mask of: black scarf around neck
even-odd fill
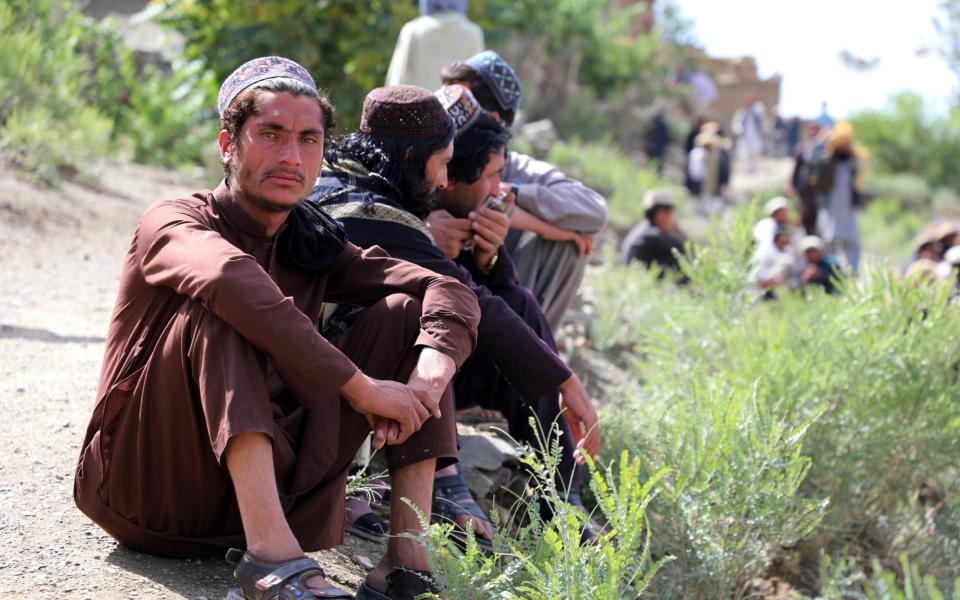
[[[345,247],[347,242],[346,232],[341,225],[330,217],[316,204],[308,200],[303,200],[289,214],[284,230],[279,235],[277,248],[279,260],[285,264],[314,275],[322,275],[327,273],[333,268],[339,255]]]

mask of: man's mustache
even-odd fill
[[[295,178],[301,183],[305,180],[305,176],[301,171],[279,168],[270,170],[262,177],[265,179],[274,176],[286,176]]]

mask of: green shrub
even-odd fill
[[[264,55],[283,55],[299,62],[314,76],[319,86],[328,91],[337,109],[337,122],[348,130],[353,129],[359,121],[363,97],[372,89],[382,85],[399,32],[404,22],[417,15],[415,3],[381,1],[357,2],[350,0],[332,0],[310,3],[288,0],[272,0],[265,2],[196,2],[189,0],[162,0],[158,14],[161,22],[183,34],[187,40],[186,59],[199,61],[205,69],[212,71],[217,82],[222,81],[244,62]]]
[[[863,187],[867,196],[871,198],[879,197],[896,200],[902,210],[927,212],[930,208],[933,194],[933,190],[923,177],[910,173],[899,173],[897,174],[872,174],[866,178]]]
[[[44,183],[55,183],[61,176],[83,173],[90,158],[105,155],[110,146],[111,123],[93,108],[80,106],[72,115],[68,124],[51,112],[46,106],[41,105],[34,108],[16,109],[9,113],[0,135],[0,149],[19,167]]]
[[[627,157],[611,142],[597,142],[583,143],[576,140],[557,144],[551,148],[547,160],[562,169],[570,176],[583,182],[603,195],[608,201],[611,224],[622,229],[628,228],[643,218],[643,195],[649,189],[673,186],[657,176],[652,166],[641,166]]]
[[[874,557],[886,564],[903,552],[923,575],[945,586],[960,574],[960,519],[950,506],[960,494],[960,475],[956,459],[960,451],[957,358],[960,353],[960,314],[943,286],[912,286],[869,266],[858,283],[845,285],[842,295],[784,293],[777,302],[758,303],[745,272],[750,228],[756,216],[749,208],[738,212],[731,221],[716,223],[704,248],[694,247],[683,268],[691,281],[687,289],[677,289],[630,268],[609,268],[595,275],[597,290],[630,289],[630,294],[595,293],[593,313],[623,316],[622,334],[608,324],[600,331],[620,342],[633,339],[634,371],[642,386],[622,403],[609,405],[604,416],[605,436],[611,456],[628,447],[650,469],[671,468],[660,495],[651,503],[654,550],[677,556],[652,583],[657,595],[693,597],[740,596],[751,578],[763,575],[780,553],[805,561],[811,546],[828,555],[850,554],[866,569]],[[926,487],[951,500],[939,508],[918,502],[918,492]]]
[[[954,166],[955,158],[960,151],[960,112],[955,107],[946,113],[938,113],[927,106],[919,95],[909,92],[893,96],[885,109],[864,111],[852,118],[858,139],[871,151],[871,162],[884,172],[914,174],[937,186],[960,187],[960,176]]]
[[[51,2],[28,2],[17,0],[4,0],[0,5],[0,57],[0,89],[5,90],[0,100],[0,144],[8,158],[43,181],[53,182],[63,170],[77,169],[87,160],[102,153],[112,132],[112,123],[84,98],[85,85],[92,67],[79,50],[77,33],[81,20],[68,6],[62,19],[55,16]]]
[[[581,544],[581,532],[586,523],[586,515],[563,500],[554,483],[559,458],[558,429],[554,428],[548,442],[541,441],[541,450],[524,449],[520,460],[532,474],[530,498],[518,501],[516,509],[527,522],[511,532],[507,523],[500,527],[495,513],[491,516],[498,527],[492,554],[484,555],[479,551],[471,529],[464,551],[450,539],[452,525],[428,525],[428,518],[420,515],[427,532],[423,536],[434,570],[444,573],[446,597],[455,600],[476,600],[492,598],[535,600],[562,598],[573,600],[616,600],[641,596],[648,587],[658,571],[671,557],[652,558],[646,508],[655,495],[658,484],[667,471],[660,471],[647,478],[642,478],[640,462],[625,452],[606,469],[601,469],[590,460],[587,465],[590,475],[590,488],[597,501],[597,510],[605,519],[608,528],[591,544]],[[541,499],[549,503],[555,516],[546,522],[541,518],[538,506]]]
[[[927,226],[927,212],[920,212],[904,210],[900,201],[894,198],[881,197],[871,200],[862,211],[860,217],[860,227],[863,238],[863,247],[870,253],[893,260],[893,266],[898,266],[913,254],[913,239]]]
[[[0,69],[0,87],[6,91],[0,99],[0,147],[16,165],[48,183],[55,183],[60,176],[83,172],[92,160],[114,152],[131,153],[134,161],[172,166],[212,162],[216,128],[215,119],[211,119],[216,86],[213,76],[194,64],[176,64],[169,75],[152,66],[140,68],[132,52],[123,45],[121,36],[108,25],[83,16],[72,2],[1,0],[0,9]]]
[[[861,600],[943,600],[960,598],[960,578],[954,580],[952,585],[940,585],[931,577],[922,575],[916,564],[909,561],[905,555],[899,555],[894,569],[886,568],[875,558],[866,571],[848,557],[841,557],[834,559],[825,555],[820,567],[820,578],[822,586],[817,599],[850,598]],[[950,595],[944,592],[951,589]]]
[[[218,167],[217,137],[219,122],[214,109],[217,85],[212,73],[203,69],[200,63],[177,61],[172,66],[172,72],[167,76],[151,65],[146,66],[140,82],[130,82],[128,105],[124,112],[123,130],[131,146],[133,160],[143,163],[158,164],[167,167],[175,167],[188,164]]]

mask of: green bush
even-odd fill
[[[841,557],[835,560],[828,556],[824,557],[820,569],[821,590],[817,598],[831,599],[836,598],[853,598],[859,600],[943,600],[960,598],[960,578],[954,580],[952,584],[952,593],[948,595],[943,591],[951,588],[949,584],[940,586],[932,577],[921,575],[916,563],[911,563],[906,556],[900,554],[893,569],[884,567],[878,560],[874,559],[866,571],[848,557]]]
[[[216,87],[213,77],[197,65],[175,64],[171,74],[163,73],[153,66],[139,67],[133,53],[123,46],[119,32],[80,14],[73,2],[4,0],[0,2],[0,53],[6,58],[0,62],[0,87],[6,91],[0,99],[0,147],[13,163],[49,184],[63,176],[83,172],[92,160],[113,153],[130,153],[135,161],[170,166],[207,163],[214,147],[216,125],[211,116]]]
[[[416,3],[408,2],[336,0],[308,3],[290,0],[273,0],[262,2],[196,2],[189,0],[162,0],[158,14],[160,21],[186,36],[186,59],[196,60],[213,73],[217,82],[222,81],[239,66],[250,59],[267,55],[282,55],[301,63],[328,93],[336,106],[338,123],[349,131],[358,123],[364,97],[369,90],[382,85],[400,29],[405,21],[417,15]]]
[[[895,174],[872,174],[867,177],[863,185],[863,189],[868,198],[884,198],[896,200],[902,210],[925,213],[930,210],[933,194],[933,190],[927,180],[920,176],[910,173],[899,173]]]
[[[607,406],[603,420],[610,456],[628,448],[651,471],[671,469],[651,507],[653,551],[677,556],[651,583],[656,597],[742,597],[751,578],[765,576],[777,564],[799,561],[794,582],[816,592],[816,582],[803,581],[800,570],[817,569],[810,555],[850,555],[866,570],[874,558],[888,564],[902,553],[945,590],[960,573],[960,520],[952,505],[960,493],[960,476],[956,459],[960,450],[957,357],[960,353],[960,315],[944,287],[911,286],[882,271],[868,268],[858,283],[845,285],[842,295],[784,293],[777,302],[758,303],[749,283],[745,257],[750,256],[749,231],[757,215],[749,207],[713,227],[707,244],[694,248],[683,266],[692,283],[685,289],[661,283],[636,269],[610,268],[596,274],[593,314],[623,316],[620,333],[608,323],[599,332],[608,336],[602,347],[632,339],[633,367],[641,388],[618,404]],[[917,501],[921,489],[933,489],[948,501],[939,507]],[[632,290],[628,295],[602,293],[619,287]]]
[[[960,112],[955,108],[944,114],[938,114],[925,104],[922,98],[916,94],[908,92],[893,96],[885,109],[865,111],[854,116],[852,120],[856,130],[857,138],[870,150],[872,163],[883,171],[894,173],[908,173],[921,177],[936,186],[960,187],[960,175],[954,166],[955,158],[960,152]]]
[[[434,570],[441,572],[445,578],[444,595],[452,600],[484,600],[490,598],[509,600],[551,600],[555,598],[574,600],[614,600],[637,597],[644,593],[662,566],[673,559],[669,557],[652,558],[646,510],[666,470],[642,479],[640,462],[625,452],[605,470],[589,461],[587,465],[590,475],[590,488],[597,501],[597,511],[606,520],[607,528],[592,544],[581,544],[581,532],[586,523],[586,515],[564,501],[554,482],[559,458],[558,429],[554,428],[549,441],[541,439],[541,449],[524,448],[520,461],[532,474],[530,499],[517,501],[515,522],[526,521],[511,532],[514,523],[498,524],[495,512],[491,517],[498,527],[492,554],[484,555],[477,546],[471,529],[464,550],[451,540],[452,525],[429,525],[429,519],[420,515],[427,532],[423,536]],[[538,506],[541,499],[549,503],[555,517],[546,522],[541,519]]]
[[[17,0],[4,0],[0,5],[0,64],[0,89],[5,90],[0,100],[0,146],[8,158],[43,181],[54,182],[62,172],[76,170],[86,161],[103,153],[112,134],[112,122],[84,97],[92,66],[80,52],[78,32],[82,19],[69,9],[62,19],[55,16],[51,2],[29,2]]]
[[[219,125],[215,110],[215,98],[218,85],[211,72],[207,71],[197,62],[178,61],[173,64],[171,73],[167,76],[151,65],[145,67],[139,82],[130,81],[128,104],[124,111],[122,130],[128,139],[134,161],[161,165],[169,168],[192,164],[218,168],[217,136]]]
[[[627,229],[643,218],[643,195],[649,189],[674,186],[657,176],[652,166],[641,166],[627,157],[611,142],[593,142],[585,143],[576,140],[556,144],[550,150],[547,160],[562,169],[570,176],[583,182],[600,193],[607,199],[610,212],[610,221],[616,228]]]
[[[863,247],[869,252],[875,255],[892,259],[895,267],[908,259],[914,251],[913,241],[927,224],[928,211],[910,211],[902,209],[902,203],[896,198],[882,197],[871,200],[862,211],[860,217],[860,227],[863,237]]]

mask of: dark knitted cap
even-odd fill
[[[502,109],[511,109],[515,111],[519,109],[521,98],[521,85],[519,79],[512,67],[495,52],[491,50],[486,50],[467,59],[465,63],[478,71],[495,96]]]
[[[359,131],[379,138],[398,139],[440,139],[448,137],[453,127],[450,117],[439,100],[429,91],[421,87],[409,85],[396,85],[374,89],[365,97]]]

